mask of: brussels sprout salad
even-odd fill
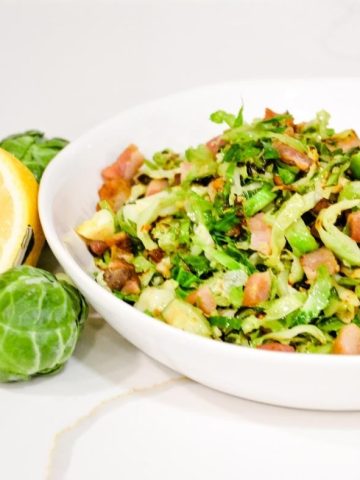
[[[288,352],[360,354],[360,248],[360,140],[353,129],[336,133],[329,125],[329,114],[321,110],[312,121],[297,123],[289,112],[278,114],[267,108],[263,117],[249,123],[245,122],[242,107],[236,116],[220,110],[211,115],[211,121],[226,126],[220,135],[182,153],[166,149],[146,159],[135,145],[128,146],[113,164],[103,170],[97,210],[93,217],[79,226],[77,231],[86,242],[97,266],[96,279],[118,297],[159,320],[184,330],[220,341],[256,348]]]

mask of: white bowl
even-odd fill
[[[327,410],[349,410],[360,409],[360,356],[342,356],[280,353],[257,350],[218,342],[178,330],[144,314],[118,299],[95,282],[92,277],[93,261],[84,244],[74,233],[74,228],[93,213],[97,200],[97,190],[101,183],[100,169],[114,160],[119,152],[130,143],[135,143],[147,155],[168,146],[179,151],[207,140],[221,131],[221,127],[208,121],[209,114],[218,109],[236,112],[244,102],[246,119],[261,116],[266,106],[281,112],[288,109],[299,120],[311,119],[319,109],[326,109],[333,114],[333,125],[337,128],[360,128],[360,81],[355,79],[321,79],[292,81],[246,81],[206,87],[178,94],[125,111],[74,141],[60,153],[47,169],[40,187],[40,215],[47,239],[57,259],[94,308],[121,334],[140,349],[164,364],[205,385],[240,397],[283,406]]]

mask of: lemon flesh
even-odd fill
[[[40,254],[44,241],[44,236],[42,231],[37,208],[38,185],[32,173],[22,163],[9,153],[0,148],[0,273],[5,271],[12,267],[23,263],[31,265],[35,265]]]

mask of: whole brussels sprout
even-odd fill
[[[85,300],[75,287],[63,280],[58,279],[50,273],[40,269],[28,266],[20,266],[7,271],[0,275],[0,381],[4,382],[22,380],[27,380],[35,375],[48,374],[60,369],[72,354],[76,345],[81,329],[88,314],[88,307]]]

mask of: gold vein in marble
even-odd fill
[[[120,400],[124,400],[136,395],[140,395],[156,391],[182,381],[191,381],[187,377],[181,376],[173,378],[152,385],[138,388],[135,387],[102,400],[96,404],[85,414],[79,417],[74,421],[57,432],[55,434],[49,451],[45,480],[52,480],[54,472],[54,464],[60,440],[64,435],[77,429],[82,426],[83,423],[90,419],[94,419],[102,413],[103,409],[112,403]]]

